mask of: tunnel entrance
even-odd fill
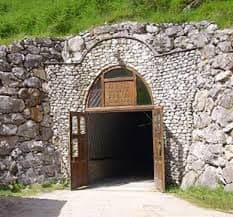
[[[134,177],[140,177],[153,179],[153,146],[152,123],[152,111],[143,111],[141,112],[119,112],[97,113],[90,113],[88,116],[88,142],[89,146],[88,173],[90,183],[109,177],[115,178]]]
[[[111,67],[103,71],[96,79],[90,87],[86,102],[86,107],[84,112],[70,112],[70,149],[71,189],[75,189],[78,187],[83,186],[108,177],[124,177],[128,176],[141,177],[154,177],[154,183],[158,190],[165,191],[165,176],[163,134],[163,118],[162,113],[163,109],[159,106],[154,106],[150,90],[143,79],[134,69],[122,65]]]

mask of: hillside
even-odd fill
[[[233,0],[23,0],[0,0],[0,43],[8,43],[15,39],[19,39],[28,36],[57,36],[66,35],[79,32],[93,26],[100,25],[107,22],[110,23],[124,20],[152,22],[156,23],[167,22],[180,22],[191,21],[210,20],[215,22],[221,27],[228,27],[233,26]]]

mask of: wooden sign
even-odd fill
[[[136,101],[136,97],[135,82],[134,80],[127,80],[125,81],[111,81],[104,83],[105,91],[104,98],[105,106],[116,106],[131,105],[135,105]]]

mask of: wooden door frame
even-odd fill
[[[139,105],[135,106],[123,106],[105,107],[96,107],[86,108],[85,112],[90,113],[103,113],[120,112],[134,112],[147,111],[151,111],[156,108],[160,108],[160,106],[152,105]]]
[[[88,136],[87,113],[85,112],[75,112],[71,111],[69,115],[69,123],[70,127],[69,132],[69,153],[70,175],[71,183],[70,187],[72,191],[73,190],[80,188],[79,187],[87,185],[88,181],[88,158],[89,160],[88,151],[89,153],[88,146],[89,148],[88,141]],[[76,139],[77,141],[77,156],[73,157],[73,140]],[[73,131],[73,118],[74,116],[77,122],[76,124],[77,128],[75,134]],[[83,174],[78,179],[76,178],[78,173],[79,173]],[[84,129],[82,124],[81,123],[83,117],[84,123]],[[77,168],[75,169],[77,170],[72,170],[73,167]],[[75,176],[73,175],[74,171],[76,171]],[[81,131],[84,130],[83,132]]]

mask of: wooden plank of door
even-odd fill
[[[153,147],[154,157],[153,155],[154,161],[154,178],[156,187],[159,191],[164,192],[165,190],[165,170],[164,151],[163,132],[163,111],[161,107],[158,107],[153,109]]]
[[[88,160],[87,155],[88,157],[87,151],[88,147],[87,134],[87,120],[86,115],[85,113],[77,112],[71,112],[70,115],[70,152],[69,150],[70,156],[70,168],[71,184],[71,188],[72,190],[82,186],[87,185],[88,179]]]

